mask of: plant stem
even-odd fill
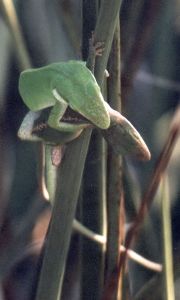
[[[83,187],[83,223],[96,232],[102,235],[106,235],[106,161],[106,154],[105,143],[98,131],[94,131],[91,141],[87,158],[86,167],[84,174]],[[105,250],[106,244],[101,244],[93,243],[87,239],[83,239],[82,255],[83,257],[82,284],[82,298],[87,300],[94,299],[100,299],[102,292],[104,282]],[[98,9],[98,0],[92,1],[84,1],[83,12],[83,57],[88,58],[85,55],[89,46],[89,38],[92,38],[92,31],[94,31]],[[89,57],[86,65],[93,70],[95,65],[96,58],[93,49],[92,39],[89,51]],[[91,285],[91,293],[89,293],[89,288]]]
[[[138,31],[139,21],[141,17],[143,6],[144,8],[144,1],[142,0],[139,0],[135,1],[129,2],[129,5],[127,5],[127,15],[125,19],[124,17],[124,23],[122,19],[121,30],[122,34],[121,36],[122,46],[121,51],[121,55],[124,63],[125,62],[126,64],[126,60],[130,53],[131,53],[132,47],[135,41],[137,32]]]
[[[58,183],[57,188],[50,226],[49,233],[47,238],[44,258],[41,273],[36,300],[57,300],[61,293],[62,281],[62,275],[64,271],[70,240],[72,229],[72,223],[74,218],[83,170],[90,137],[91,131],[87,130],[81,137],[75,140],[67,146],[66,152],[58,173]],[[71,188],[71,193],[68,192]]]
[[[142,287],[135,296],[134,299],[135,300],[145,300],[143,299],[150,300],[164,300],[162,297],[162,276],[158,274],[158,275],[153,276],[147,283],[142,286]]]
[[[169,191],[168,186],[167,175],[164,175],[161,185],[161,197],[162,217],[162,222],[163,240],[164,260],[164,270],[163,274],[164,274],[165,295],[165,300],[174,300],[175,298],[174,285],[173,264],[172,245],[172,236],[171,231],[172,233],[171,224],[170,201],[169,196]]]
[[[26,46],[22,33],[19,21],[18,20],[15,8],[12,0],[1,0],[0,3],[4,12],[5,17],[14,42],[14,46],[18,61],[21,70],[23,70],[31,67],[31,63],[29,55]]]
[[[136,37],[134,43],[131,47],[131,49],[127,51],[128,55],[126,55],[122,72],[122,95],[123,101],[127,100],[127,96],[128,96],[131,90],[134,77],[142,60],[144,53],[149,42],[152,34],[153,25],[157,19],[159,13],[162,7],[162,1],[153,0],[148,2],[146,7],[144,10],[143,15],[143,19],[140,14],[140,16],[143,21],[141,25],[142,30],[137,30],[136,35]],[[142,9],[142,5],[140,2],[138,6],[137,5],[137,10],[141,10]],[[134,20],[130,20],[131,23]],[[138,13],[137,11],[136,14]]]
[[[101,86],[103,81],[105,68],[106,68],[113,39],[116,26],[117,22],[117,18],[119,18],[119,13],[121,5],[121,0],[114,0],[110,1],[106,0],[103,0],[100,9],[98,20],[96,25],[94,37],[95,41],[102,41],[104,44],[104,49],[102,57],[97,57],[95,69],[95,76],[100,86]]]
[[[108,166],[108,197],[107,201],[108,217],[108,233],[107,240],[106,277],[107,281],[110,276],[111,276],[113,271],[117,268],[120,253],[119,249],[119,245],[122,244],[124,234],[123,233],[123,206],[122,173],[122,160],[120,155],[114,155],[109,149]],[[110,74],[110,78],[108,80],[108,94],[109,102],[112,108],[120,112],[121,106],[121,101],[120,94],[121,96],[120,75],[120,27],[119,20],[117,20],[117,24],[114,36],[109,62],[108,69]],[[117,276],[116,286],[114,290],[114,295],[112,295],[112,299],[119,299],[118,294],[120,298],[120,284],[118,273]]]
[[[84,178],[84,190],[83,197],[84,201],[83,210],[84,224],[99,234],[106,236],[106,151],[104,150],[105,146],[101,136],[97,133],[93,133],[92,142],[89,149],[89,153],[87,159],[86,170]],[[83,280],[83,299],[99,299],[102,292],[104,281],[104,272],[105,252],[106,244],[96,244],[86,239],[83,242],[83,263],[84,267]],[[89,293],[89,287],[91,284],[92,291],[93,292]],[[87,256],[87,250],[89,254]]]

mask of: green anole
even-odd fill
[[[82,130],[88,127],[95,127],[100,129],[107,142],[114,148],[116,153],[124,154],[133,153],[146,160],[150,158],[150,153],[146,145],[140,135],[130,122],[118,112],[112,109],[103,98],[101,91],[92,72],[87,68],[85,62],[72,60],[67,62],[54,63],[44,67],[35,69],[30,69],[22,72],[19,81],[19,92],[24,102],[30,110],[24,119],[18,132],[19,138],[24,139],[38,141],[43,141],[56,144],[64,144],[76,138],[81,134]],[[45,115],[45,122],[41,121],[42,115]],[[37,120],[37,126],[34,125]]]
[[[35,112],[40,111],[49,107],[51,108],[47,122],[48,126],[62,133],[66,133],[67,138],[69,141],[69,136],[76,137],[81,133],[83,129],[93,125],[102,129],[107,129],[110,125],[110,117],[107,107],[95,78],[91,72],[82,61],[70,61],[68,62],[54,63],[44,67],[36,69],[30,69],[21,73],[19,81],[19,92],[24,102],[30,110]],[[68,121],[64,121],[63,118],[68,108],[84,117],[80,119],[71,117],[71,113],[69,114]],[[29,119],[25,119],[27,123],[27,130],[25,130],[25,125],[22,126],[19,131],[19,136],[22,137],[28,134],[28,129]]]

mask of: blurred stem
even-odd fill
[[[5,132],[6,132],[5,128],[5,124],[3,110],[1,114],[0,112],[0,185],[1,197],[0,216],[0,228],[1,230],[4,220],[4,218],[6,206],[8,202],[7,192],[6,187],[6,180],[4,174],[6,173],[4,173],[6,169],[6,162],[8,158],[6,156],[6,146],[5,148],[6,143]]]
[[[11,33],[14,43],[13,43],[19,66],[20,70],[22,71],[25,69],[31,68],[32,66],[31,60],[28,52],[19,21],[16,12],[13,1],[11,0],[0,0],[0,8],[2,8],[8,27]],[[44,180],[44,148],[43,144],[40,144],[39,153],[39,161],[38,159],[39,167],[39,187],[40,193],[46,200],[48,197],[47,192]]]
[[[0,0],[0,9],[3,13],[8,27],[14,42],[13,44],[14,48],[18,61],[19,66],[21,70],[23,70],[31,66],[30,60],[25,44],[22,34],[19,22],[17,16],[13,1],[11,0]],[[4,145],[5,143],[5,137],[4,132],[6,132],[6,129],[4,129],[5,124],[4,123],[4,119],[2,116],[4,116],[4,112],[2,112],[1,120],[0,129],[0,158],[1,156],[0,165],[0,169],[3,170],[4,166],[6,163],[6,158]],[[6,208],[6,198],[5,200],[6,192],[4,186],[5,186],[4,181],[4,174],[2,177],[2,171],[0,174],[0,187],[2,203],[1,204],[0,223],[0,227],[1,227],[3,220],[2,216]]]
[[[135,294],[134,300],[158,300],[163,300],[162,293],[162,276],[158,274],[158,275],[153,276],[152,279],[151,279],[140,289],[136,295]]]
[[[14,2],[11,0],[0,0],[0,8],[2,8],[7,24],[11,34],[13,40],[13,44],[14,48],[17,58],[20,70],[22,71],[25,69],[31,68],[32,66],[31,60],[29,55],[23,35],[19,21],[16,12],[14,5]],[[40,195],[47,200],[48,196],[44,180],[44,145],[40,143],[39,154],[39,158],[38,162],[39,166],[39,187]]]
[[[131,49],[135,41],[137,30],[138,32],[138,27],[139,23],[140,13],[142,13],[142,9],[144,5],[144,0],[135,0],[137,1],[133,1],[129,2],[127,16],[127,17],[124,23],[123,20],[121,25],[122,39],[122,43],[121,54],[124,62],[125,60],[126,62],[126,58],[129,57],[129,53],[131,52]]]
[[[164,265],[164,269],[163,273],[164,275],[165,295],[165,300],[174,300],[175,298],[174,285],[173,264],[172,243],[172,238],[171,217],[171,212],[169,195],[169,191],[167,175],[164,175],[161,185],[161,194],[162,216],[162,222],[163,240],[164,262],[163,267]]]
[[[16,12],[13,1],[11,0],[0,0],[0,4],[4,13],[8,27],[11,33],[14,43],[14,49],[16,53],[20,69],[23,70],[31,67],[31,63],[30,59],[25,43],[21,29],[20,24],[18,20]]]
[[[66,31],[70,41],[77,53],[79,54],[79,46],[81,42],[81,38],[79,34],[79,31],[80,25],[76,18],[73,10],[73,6],[71,1],[59,1],[59,12],[61,19],[63,23],[64,28],[66,28]]]
[[[0,264],[0,269],[1,271],[0,276],[0,280],[1,280],[7,277],[15,266],[16,266],[19,261],[23,260],[23,257],[29,241],[32,236],[32,231],[34,227],[35,223],[38,219],[40,214],[43,212],[45,207],[43,202],[34,201],[34,202],[27,213],[22,219],[20,224],[18,228],[16,228],[16,235],[12,235],[10,240],[8,237],[6,230],[1,231],[0,242],[2,245],[6,240],[6,246],[1,249]]]
[[[107,251],[106,264],[106,279],[108,280],[112,274],[117,268],[120,252],[118,246],[122,244],[124,235],[123,230],[124,217],[123,202],[122,175],[122,159],[120,155],[115,155],[109,150],[108,165],[108,197],[107,201],[108,219]],[[112,108],[120,112],[121,106],[121,97],[120,74],[120,29],[119,18],[118,18],[115,32],[110,56],[108,68],[110,75],[108,82],[108,94],[109,102]],[[119,274],[117,273],[113,275],[116,283],[114,287],[114,291],[109,293],[105,291],[106,297],[105,295],[104,299],[121,299],[120,285],[120,281]]]
[[[150,0],[152,1],[148,1],[146,5],[144,5],[143,17],[139,14],[141,18],[142,21],[140,23],[140,29],[137,30],[135,39],[130,51],[127,51],[128,55],[127,56],[124,52],[125,59],[122,71],[122,95],[123,101],[127,99],[127,97],[129,94],[132,87],[133,80],[136,73],[142,60],[143,56],[151,37],[154,23],[157,19],[160,10],[162,6],[162,0]],[[140,5],[136,7],[138,8],[136,9],[141,10],[142,6]]]

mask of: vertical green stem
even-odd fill
[[[86,166],[86,170],[84,180],[84,192],[83,196],[84,202],[83,209],[84,207],[84,223],[92,230],[100,234],[105,235],[106,231],[106,154],[104,142],[98,132],[94,133],[92,138],[92,142],[89,149],[89,153]],[[83,288],[83,299],[100,299],[102,292],[104,281],[104,272],[105,250],[105,245],[97,244],[85,239],[83,245],[84,257],[83,261],[84,265],[84,272],[83,277],[84,281]],[[89,293],[89,289],[90,285],[92,289],[91,293]]]
[[[72,224],[75,214],[76,207],[83,171],[87,151],[91,132],[87,130],[82,136],[71,143],[67,146],[65,155],[60,168],[58,171],[58,182],[55,199],[49,231],[46,243],[45,251],[39,283],[36,300],[56,300],[60,297],[62,286],[62,275],[64,271],[71,235],[72,229]]]

